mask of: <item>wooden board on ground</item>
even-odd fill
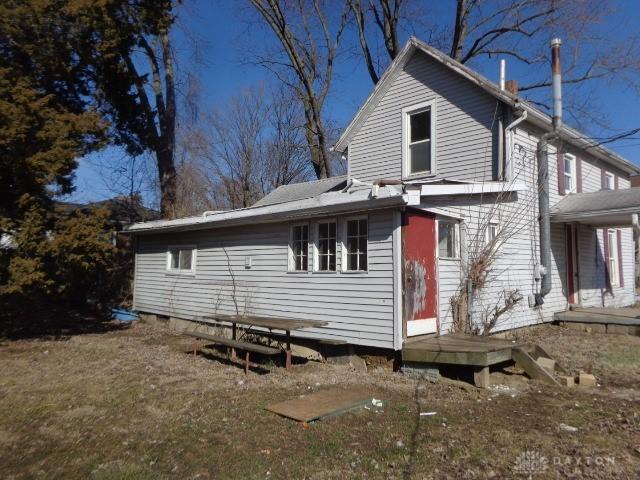
[[[380,399],[370,391],[362,390],[352,390],[328,389],[307,395],[303,395],[297,398],[281,402],[267,406],[266,410],[270,411],[282,416],[296,420],[300,422],[309,422],[325,418],[336,416],[371,404],[373,398]]]

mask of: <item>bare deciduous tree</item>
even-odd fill
[[[309,163],[305,137],[304,116],[299,105],[287,89],[283,88],[268,94],[263,87],[246,90],[231,99],[227,104],[203,114],[203,122],[185,131],[180,141],[184,151],[184,158],[178,170],[178,189],[177,208],[180,215],[189,215],[212,209],[244,208],[250,206],[272,190],[282,185],[306,180],[314,176]]]
[[[371,0],[364,6],[362,0],[348,0],[349,7],[353,13],[358,32],[359,43],[364,57],[368,72],[374,84],[379,81],[378,62],[374,59],[367,34],[366,26],[368,22],[367,17],[370,16],[382,38],[390,61],[394,60],[399,52],[398,29],[400,18],[400,13],[403,2],[402,0]]]
[[[258,63],[272,70],[282,82],[291,87],[304,107],[305,123],[305,135],[313,168],[318,179],[332,176],[331,158],[329,151],[328,132],[323,115],[324,105],[332,82],[334,65],[340,41],[348,19],[348,8],[337,2],[324,2],[320,0],[251,0],[251,3],[260,16],[276,36],[281,47],[278,52],[270,52],[258,58]],[[337,10],[341,10],[338,20],[333,20],[332,15]]]

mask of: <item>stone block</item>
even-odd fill
[[[595,387],[597,384],[595,376],[591,374],[585,373],[580,373],[578,380],[578,382],[579,386],[584,387]]]
[[[555,360],[548,358],[544,357],[540,357],[536,360],[537,364],[552,374],[555,370],[555,364],[556,364]]]
[[[575,386],[575,378],[572,376],[561,376],[560,378],[559,376],[560,383],[564,386],[568,387],[572,387]]]

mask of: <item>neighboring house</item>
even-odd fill
[[[134,308],[142,312],[202,321],[217,313],[325,320],[328,326],[304,331],[299,335],[398,350],[413,335],[451,331],[454,317],[451,299],[466,289],[465,277],[476,253],[502,235],[484,287],[473,296],[471,315],[475,323],[495,312],[510,294],[522,297],[498,319],[494,332],[551,320],[553,315],[572,306],[623,306],[634,302],[634,249],[631,225],[640,207],[640,189],[630,189],[630,175],[640,173],[640,168],[568,127],[559,128],[559,139],[549,146],[549,175],[551,215],[550,265],[542,269],[538,213],[537,143],[543,133],[551,130],[551,118],[518,97],[416,39],[411,39],[394,61],[334,147],[348,157],[348,176],[280,187],[252,207],[175,220],[138,223],[127,229],[137,237]],[[542,291],[551,279],[550,292]]]

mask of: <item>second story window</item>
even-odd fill
[[[605,180],[605,184],[604,186],[606,190],[614,190],[615,188],[615,184],[614,175],[606,171],[604,179]]]
[[[576,192],[577,187],[576,164],[576,157],[570,154],[564,154],[564,177],[565,189],[566,193],[572,193]]]
[[[434,124],[435,104],[430,102],[409,108],[403,110],[404,148],[404,176],[411,176],[428,175],[435,173],[434,162]]]

